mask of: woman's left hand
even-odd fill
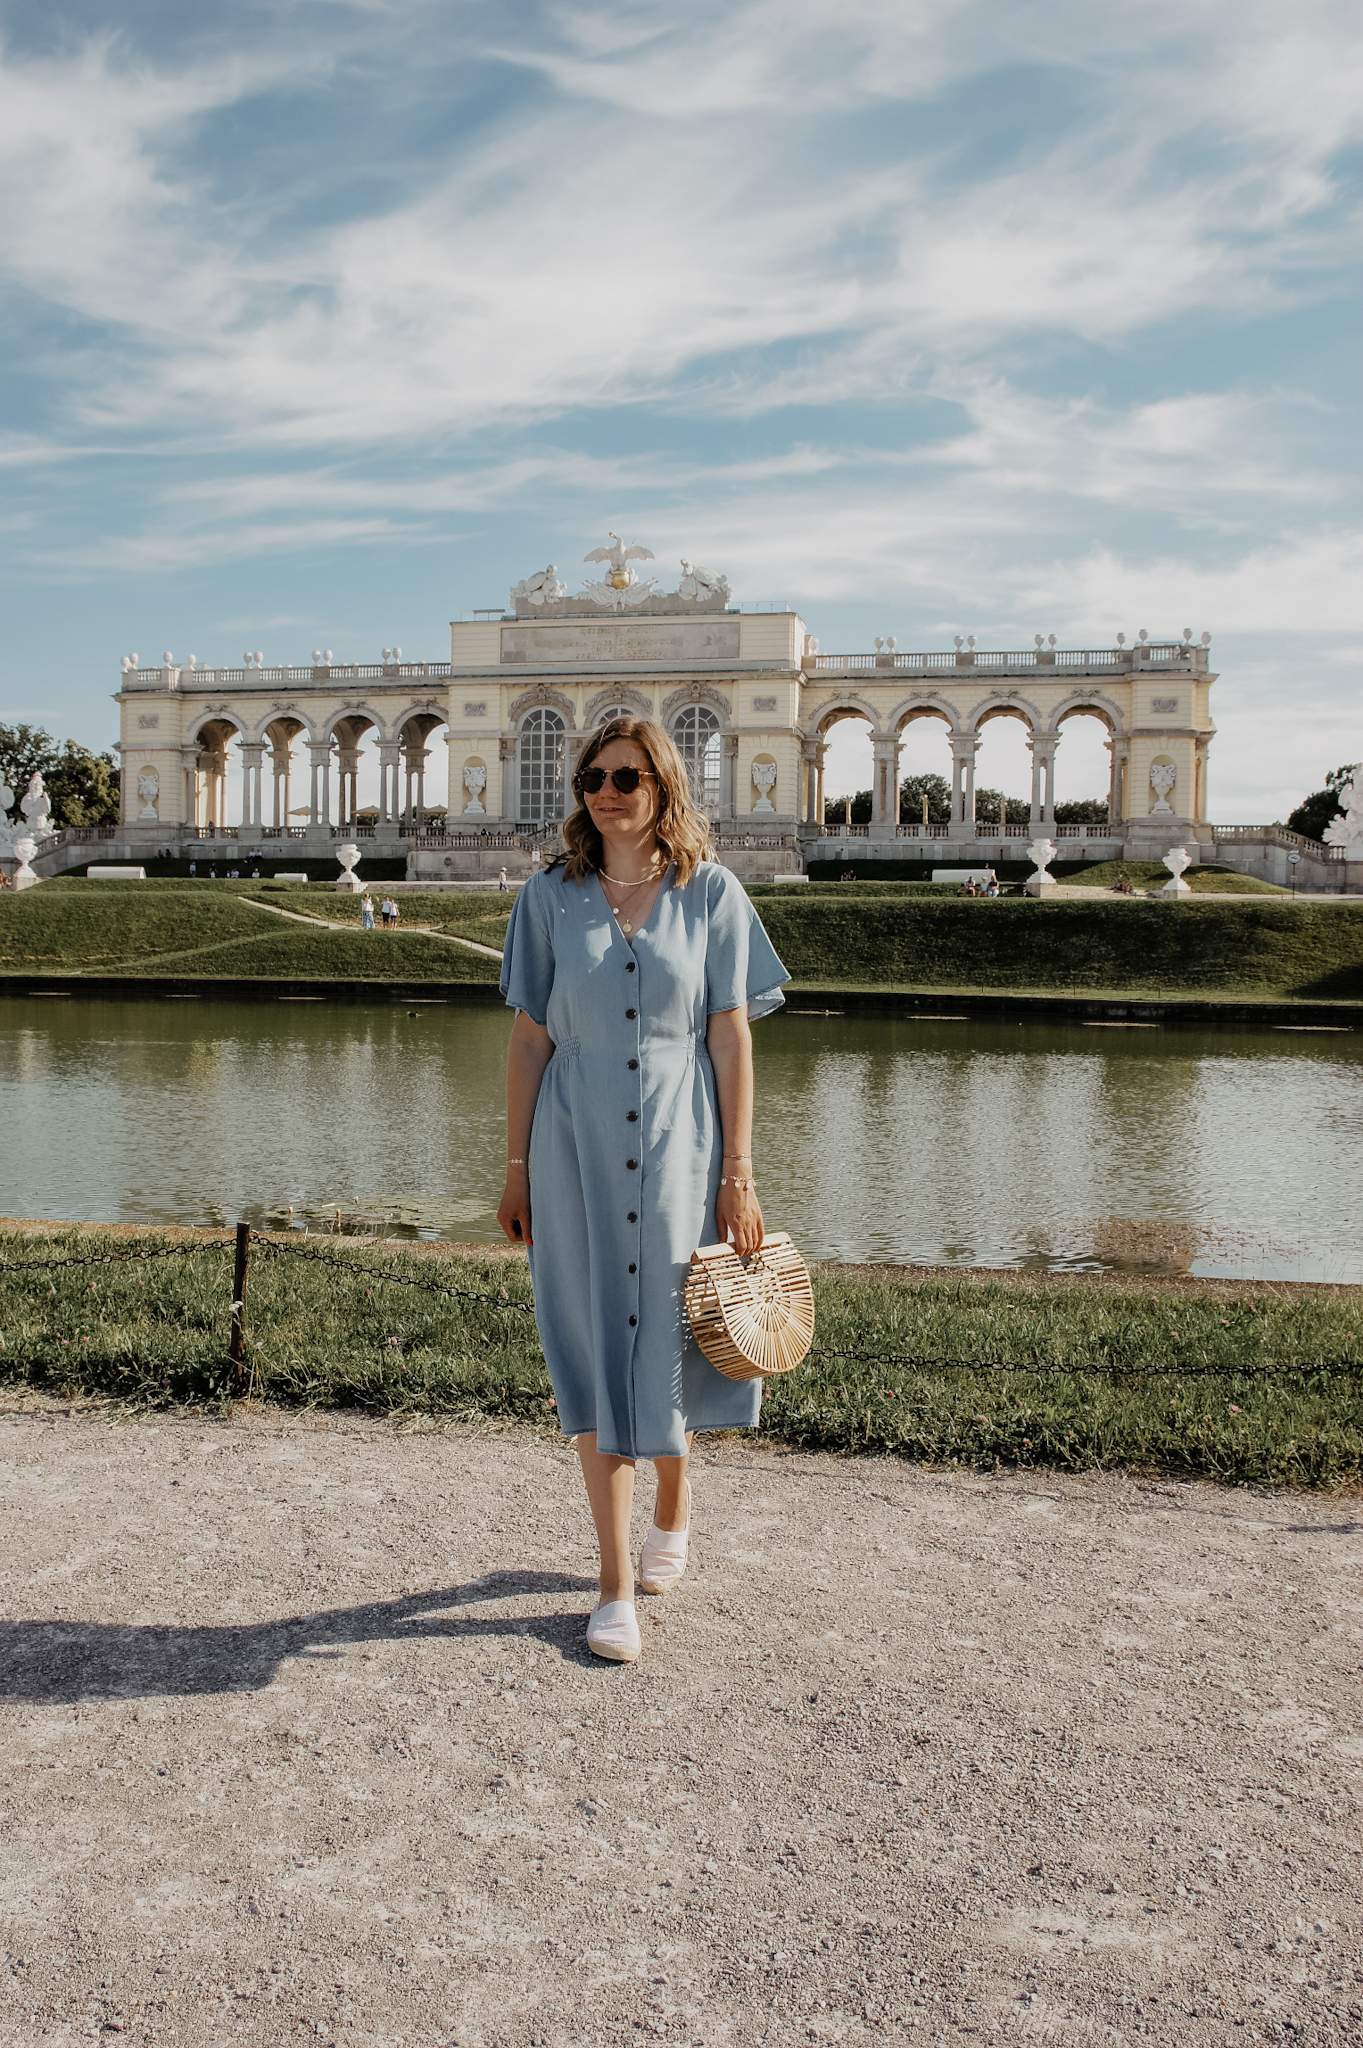
[[[719,1188],[715,1205],[718,1241],[725,1244],[732,1232],[734,1248],[740,1257],[746,1257],[759,1248],[764,1240],[763,1215],[754,1189],[735,1187],[731,1182]]]

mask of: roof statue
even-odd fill
[[[703,600],[721,597],[727,602],[731,593],[728,578],[694,565],[685,558],[681,558],[682,579],[678,587],[678,594],[683,598]]]
[[[618,534],[611,530],[607,538],[613,545],[595,548],[584,557],[584,563],[609,562],[610,575],[599,583],[584,578],[581,595],[597,603],[608,605],[617,610],[642,603],[657,590],[657,578],[640,579],[629,565],[633,560],[654,560],[652,551],[632,541],[627,546]]]
[[[1363,785],[1357,779],[1338,792],[1345,805],[1343,813],[1335,817],[1325,828],[1324,838],[1327,845],[1344,848],[1346,860],[1363,862]]]
[[[550,564],[546,569],[523,579],[511,588],[509,608],[515,612],[519,601],[538,607],[559,602],[567,596],[567,587],[558,580],[556,565]]]

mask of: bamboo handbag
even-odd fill
[[[703,1247],[692,1253],[691,1271],[684,1290],[684,1302],[696,1342],[708,1361],[730,1379],[745,1380],[788,1373],[806,1357],[812,1345],[815,1322],[813,1293],[808,1268],[787,1233],[775,1233],[744,1262],[729,1244]]]

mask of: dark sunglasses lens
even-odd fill
[[[609,773],[593,766],[579,772],[576,778],[576,786],[583,793],[596,794],[600,792],[609,778],[619,793],[630,794],[639,786],[641,772],[635,767],[624,767]]]
[[[605,771],[594,768],[589,768],[579,772],[576,781],[578,789],[583,792],[593,794],[599,793],[604,785],[606,778]]]
[[[640,780],[640,771],[633,767],[624,767],[612,772],[611,778],[617,791],[624,794],[632,793],[638,788]]]

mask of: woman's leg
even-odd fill
[[[621,1457],[597,1452],[595,1434],[577,1436],[578,1452],[598,1541],[601,1564],[599,1581],[602,1605],[619,1600],[632,1601],[634,1592],[632,1561],[630,1553],[630,1522],[634,1481],[634,1462]]]
[[[661,1458],[654,1461],[657,1480],[657,1492],[653,1519],[655,1527],[664,1532],[679,1533],[688,1528],[689,1502],[686,1483],[693,1433],[687,1432],[687,1453],[681,1458]]]

